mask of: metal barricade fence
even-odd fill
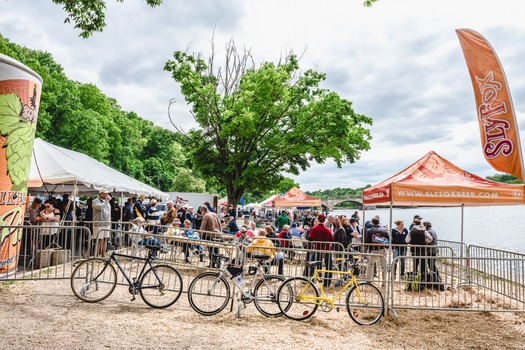
[[[231,257],[232,261],[241,257],[241,253],[237,245],[230,242],[225,242],[221,234],[198,230],[191,230],[194,232],[216,234],[217,240],[211,240],[193,239],[180,236],[173,236],[162,233],[157,234],[147,233],[140,233],[121,230],[102,230],[110,232],[112,239],[121,243],[115,247],[117,254],[127,255],[130,257],[117,257],[128,274],[132,277],[138,274],[143,264],[143,260],[133,259],[133,257],[145,257],[148,251],[145,247],[146,244],[152,244],[152,242],[147,242],[150,238],[156,240],[164,249],[158,252],[157,261],[161,264],[166,264],[172,266],[178,270],[183,280],[183,292],[187,292],[188,287],[192,280],[200,273],[210,270],[215,270],[218,268],[213,266],[211,253],[224,255]],[[119,284],[127,285],[127,281],[121,275],[118,280]],[[92,240],[97,242],[97,237]]]
[[[453,241],[439,239],[439,242],[438,240],[440,246],[447,246],[451,248],[453,253],[454,254],[450,256],[452,257],[459,256],[459,257],[466,256],[467,252],[467,245],[464,243]]]
[[[65,225],[47,226],[21,225],[23,226],[0,226],[1,230],[21,230],[20,248],[13,244],[7,245],[8,253],[10,249],[19,249],[18,263],[16,268],[0,277],[0,279],[11,280],[44,279],[54,278],[57,279],[70,277],[72,271],[71,262],[75,260],[86,256],[86,243],[89,239],[90,233],[86,227]]]
[[[464,257],[458,256],[457,251],[463,249],[460,243],[440,240],[440,246],[431,246],[439,251],[438,256],[424,256],[426,263],[435,262],[445,291],[429,288],[421,291],[407,290],[409,285],[394,269],[400,269],[402,259],[405,263],[405,271],[414,271],[414,258],[408,248],[406,255],[393,258],[392,252],[386,251],[385,255],[351,251],[338,251],[342,246],[338,243],[330,242],[330,251],[312,249],[315,242],[292,239],[288,240],[276,239],[286,243],[284,247],[276,247],[276,258],[268,266],[268,273],[286,277],[311,275],[305,262],[320,259],[331,261],[332,270],[343,269],[342,259],[350,257],[359,261],[358,279],[364,280],[367,267],[373,283],[383,291],[387,307],[394,310],[403,308],[443,310],[511,311],[525,311],[524,301],[525,297],[525,255],[476,246],[469,246]],[[97,237],[92,237],[88,225],[93,223],[86,223],[85,226],[52,226],[56,231],[51,238],[42,241],[41,226],[1,226],[2,229],[22,228],[22,236],[18,268],[8,275],[0,276],[0,280],[49,279],[68,279],[77,261],[90,255],[92,245],[97,243]],[[202,272],[214,269],[209,251],[218,252],[248,264],[253,262],[245,252],[245,247],[236,242],[233,235],[195,230],[201,237],[205,233],[214,235],[219,241],[203,240],[193,240],[178,236],[170,236],[165,234],[168,227],[160,227],[160,235],[129,233],[130,223],[111,223],[127,229],[108,229],[114,249],[123,254],[144,256],[146,250],[138,243],[141,239],[155,237],[168,250],[159,254],[159,262],[172,265],[179,270],[183,278],[183,288],[185,292],[193,279]],[[141,261],[130,259],[125,263],[131,275],[141,265]],[[334,293],[339,289],[333,285],[341,278],[335,273],[331,278],[330,288],[326,290],[327,294]],[[386,282],[381,278],[385,270]],[[352,246],[362,250],[362,245]],[[339,305],[343,304],[345,300],[338,300]],[[126,284],[123,278],[118,282]],[[370,257],[375,257],[372,265]]]
[[[391,274],[389,299],[392,309],[415,309],[468,311],[508,311],[525,312],[525,285],[514,280],[500,277],[501,271],[505,271],[509,265],[522,271],[525,265],[525,259],[499,259],[498,264],[494,264],[495,260],[490,258],[477,258],[434,256],[411,257],[402,256],[393,260],[399,264],[401,260],[406,260],[407,265],[413,264],[414,259],[420,259],[421,263],[436,267],[435,273],[429,273],[425,275],[412,271],[407,279],[395,278]],[[484,267],[481,271],[471,266]]]

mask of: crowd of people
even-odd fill
[[[190,255],[198,255],[200,263],[209,255],[209,267],[219,267],[218,246],[209,245],[205,250],[199,240],[212,241],[222,239],[224,234],[232,235],[233,241],[249,254],[257,247],[257,251],[268,256],[271,264],[278,266],[278,273],[282,274],[285,256],[278,248],[289,248],[290,241],[294,239],[312,243],[305,244],[316,252],[307,259],[322,261],[326,270],[332,270],[334,266],[331,250],[346,250],[350,248],[363,253],[370,253],[367,260],[366,277],[369,281],[380,272],[382,279],[386,279],[384,264],[389,253],[395,260],[393,275],[403,279],[406,271],[406,256],[409,251],[413,259],[413,270],[423,275],[433,272],[438,274],[433,257],[437,254],[437,249],[432,247],[438,244],[437,235],[429,221],[423,221],[421,216],[415,215],[408,229],[402,220],[396,220],[391,230],[376,216],[361,225],[358,210],[350,216],[308,210],[252,211],[242,219],[238,219],[239,213],[231,206],[221,208],[217,214],[208,201],[195,209],[191,206],[170,201],[166,203],[167,210],[162,216],[154,198],[146,200],[144,196],[132,197],[120,208],[107,190],[101,189],[96,197],[87,201],[85,206],[75,208],[66,194],[61,199],[52,197],[43,202],[36,197],[28,211],[31,224],[43,226],[40,232],[43,247],[50,245],[50,237],[58,230],[52,226],[82,220],[88,224],[96,243],[88,254],[103,256],[107,249],[121,244],[112,239],[110,229],[123,229],[117,225],[120,220],[131,224],[130,232],[137,236],[137,245],[162,245],[159,235],[187,237],[191,242],[180,244],[187,263],[191,263]],[[330,278],[325,278],[325,284],[330,285]],[[175,240],[167,241],[172,244]]]

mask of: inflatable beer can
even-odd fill
[[[41,77],[23,64],[7,56],[0,54],[0,231],[0,275],[16,270],[21,246],[22,229],[8,226],[23,225],[28,187],[28,180],[39,105],[40,101],[42,81]]]

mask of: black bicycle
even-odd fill
[[[139,293],[144,302],[148,305],[154,308],[165,308],[170,306],[176,302],[180,296],[182,291],[182,279],[178,271],[174,268],[168,265],[153,265],[152,258],[162,247],[146,245],[148,253],[146,258],[116,253],[114,250],[109,258],[92,258],[82,261],[74,270],[70,280],[73,293],[81,300],[92,303],[102,301],[111,295],[117,284],[117,275],[116,270],[112,262],[114,262],[122,273],[129,284],[129,291],[132,296],[132,301],[136,300],[135,295]],[[124,269],[116,258],[119,257],[131,258],[137,260],[144,260],[144,264],[140,272],[137,277],[131,278],[127,275]]]

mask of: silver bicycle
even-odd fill
[[[282,315],[277,302],[276,296],[279,285],[284,281],[284,277],[276,275],[265,275],[265,267],[268,263],[269,255],[255,255],[251,256],[258,261],[257,266],[248,266],[247,273],[254,276],[250,285],[246,287],[243,279],[244,265],[232,263],[229,257],[218,254],[214,257],[229,262],[221,267],[218,272],[205,272],[197,276],[191,283],[189,287],[188,294],[189,303],[194,310],[202,315],[209,316],[214,315],[222,311],[227,305],[231,296],[231,288],[228,280],[231,280],[240,292],[239,307],[254,302],[255,306],[260,313],[267,317],[277,317]]]

